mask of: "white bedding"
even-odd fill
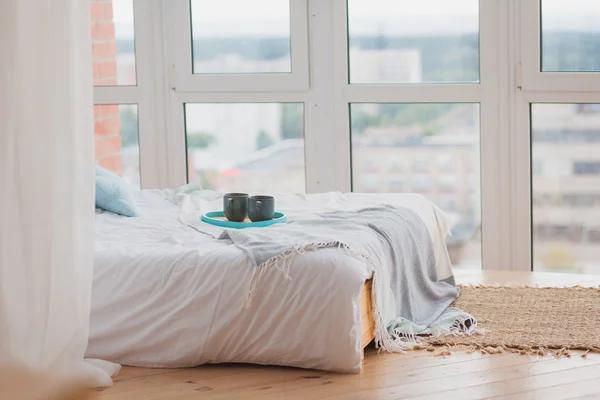
[[[96,241],[90,336],[86,357],[100,358],[128,365],[151,367],[184,367],[213,362],[240,362],[281,365],[347,372],[359,372],[361,367],[360,319],[357,299],[370,272],[363,263],[333,248],[310,252],[296,258],[290,270],[291,281],[285,280],[275,268],[267,271],[259,289],[260,294],[246,310],[242,306],[253,270],[243,251],[182,224],[178,219],[179,207],[165,199],[167,191],[143,191],[136,196],[143,215],[138,218],[127,218],[100,212],[96,217]],[[425,220],[435,244],[437,256],[451,272],[444,241],[448,229],[438,209],[419,195],[368,195],[329,193],[319,195],[278,197],[278,208],[293,218],[304,213],[341,208],[345,209],[384,202],[409,207]],[[216,197],[204,207],[217,207],[220,200]]]

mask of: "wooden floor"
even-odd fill
[[[571,358],[555,359],[551,357],[524,356],[513,354],[490,355],[455,353],[448,357],[435,357],[424,351],[396,354],[377,353],[376,349],[367,349],[362,373],[358,375],[339,374],[289,368],[240,365],[214,365],[188,369],[166,370],[124,367],[111,388],[103,389],[98,397],[103,400],[202,399],[318,399],[363,400],[416,398],[421,399],[564,399],[600,399],[600,354],[589,354],[586,359],[574,354]],[[600,276],[502,272],[457,271],[458,283],[492,283],[522,285],[559,286],[571,285],[600,286]]]

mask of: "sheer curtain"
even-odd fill
[[[61,373],[85,375],[96,386],[111,385],[110,375],[118,371],[118,365],[99,361],[83,362],[88,338],[93,258],[94,192],[93,98],[89,0],[1,0],[0,15],[0,364],[14,364]]]

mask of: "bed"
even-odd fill
[[[282,279],[281,273],[274,269],[266,271],[258,295],[247,310],[242,305],[252,273],[247,257],[241,250],[191,228],[180,221],[180,206],[173,201],[173,193],[155,190],[136,193],[136,200],[142,212],[141,218],[126,218],[98,210],[96,217],[96,240],[89,343],[86,357],[98,358],[132,366],[165,368],[188,367],[211,363],[229,362],[287,366],[353,373],[361,372],[364,348],[375,338],[375,327],[373,313],[371,273],[362,262],[332,247],[310,252],[295,259],[290,272],[291,280]],[[436,241],[445,236],[430,203],[418,195],[395,195],[385,200],[411,206],[425,219]],[[324,207],[340,207],[346,200],[327,203],[318,194],[298,199],[295,210],[303,210],[302,203],[313,201]],[[362,201],[380,202],[378,195],[363,195]],[[438,243],[440,251],[446,251],[443,244]]]

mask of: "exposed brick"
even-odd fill
[[[94,117],[95,121],[102,116],[102,106],[99,105],[95,105],[94,108]]]
[[[103,105],[103,116],[107,116],[118,115],[119,113],[119,105]]]
[[[91,27],[92,39],[93,69],[93,77],[94,85],[117,85],[116,47],[112,0],[92,0],[90,9],[92,25]],[[119,117],[119,105],[98,105],[94,107],[96,145],[95,149],[96,157],[100,165],[118,174],[122,174],[121,143],[119,132],[120,128]]]
[[[98,63],[100,77],[115,77],[117,73],[117,70],[116,63],[111,61],[106,61],[108,62],[102,62]]]
[[[116,61],[116,41],[114,40],[110,40],[108,43],[107,55]]]
[[[97,81],[100,77],[101,78],[99,65],[94,60],[93,67],[93,71],[94,85],[98,85]]]
[[[122,161],[120,155],[110,155],[112,156],[98,157],[98,161],[101,166],[120,175],[122,174]]]
[[[99,118],[95,120],[95,133],[96,137],[110,135],[119,133],[120,127],[118,115],[113,115],[115,116],[109,117]]]
[[[113,12],[112,1],[109,1],[105,3],[104,13],[104,17],[109,21],[113,21]]]
[[[108,156],[116,156],[120,157],[121,147],[121,140],[120,135],[114,134],[111,136],[101,138],[97,138],[95,142],[95,154],[98,159],[106,158]]]
[[[108,9],[112,10],[111,4],[106,2],[92,1],[91,4],[91,17],[93,22],[100,21],[104,21],[108,19],[108,16],[106,10]]]
[[[104,86],[116,86],[118,82],[117,83],[117,78],[113,76],[109,77],[101,78]]]
[[[107,58],[110,54],[109,45],[109,43],[105,42],[96,42],[92,44],[92,48],[93,52],[92,52],[94,60],[103,58]]]
[[[111,104],[109,105],[95,105],[94,110],[95,114],[95,118],[108,117],[119,114],[119,105],[115,105]]]
[[[110,22],[98,21],[93,23],[91,28],[92,30],[92,38],[115,38],[114,23]]]

